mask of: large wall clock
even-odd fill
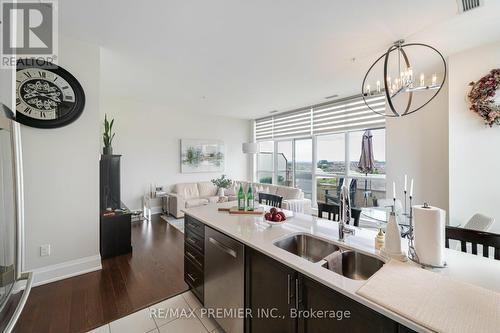
[[[17,65],[16,78],[16,120],[21,123],[28,126],[40,128],[53,128],[65,126],[76,120],[82,113],[85,103],[85,94],[80,84],[73,75],[61,67],[48,63],[44,63],[20,60]]]

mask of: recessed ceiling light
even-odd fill
[[[338,94],[333,94],[333,95],[325,97],[325,99],[330,99],[335,98],[339,96]]]

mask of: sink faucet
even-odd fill
[[[351,208],[349,188],[350,181],[345,180],[341,188],[340,195],[340,218],[338,227],[339,233],[339,241],[344,241],[344,235],[348,234],[355,235],[355,230],[346,226],[350,222],[351,218]]]

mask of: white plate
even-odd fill
[[[264,222],[272,226],[281,225],[287,222],[285,221],[287,220],[279,222],[269,221],[264,218]]]

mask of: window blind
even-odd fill
[[[273,133],[273,139],[295,138],[307,136],[311,136],[311,131],[312,127],[311,120],[312,120],[310,107],[305,109],[297,110],[289,113],[285,113],[278,115],[274,116]]]
[[[306,137],[314,135],[367,129],[374,128],[385,127],[385,117],[370,110],[361,97],[356,97],[349,99],[300,109],[289,112],[282,113],[275,116],[263,118],[255,120],[255,136],[257,141],[261,141],[278,139]],[[383,114],[385,111],[385,96],[366,97],[367,104],[374,110]]]
[[[272,140],[273,138],[273,117],[269,117],[267,118],[257,119],[255,122],[255,136],[257,141]]]
[[[314,134],[321,134],[350,131],[379,127],[385,127],[385,117],[370,110],[361,97],[321,106],[313,109],[313,130]],[[367,104],[374,110],[383,114],[385,110],[385,96],[366,97]]]

